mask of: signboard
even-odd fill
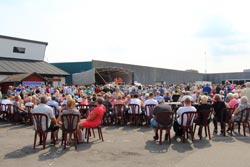
[[[36,86],[40,87],[44,84],[46,84],[44,82],[40,81],[24,81],[23,80],[22,85],[26,87],[27,86],[32,87]]]

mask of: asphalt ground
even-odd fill
[[[64,151],[59,141],[55,146],[50,144],[49,139],[44,150],[38,145],[34,151],[33,148],[34,132],[32,126],[26,126],[21,124],[17,125],[4,122],[0,122],[0,167],[79,167],[124,167],[122,166],[151,167],[155,166],[164,167],[199,167],[219,167],[224,166],[245,167],[249,166],[250,154],[250,138],[248,132],[246,137],[234,132],[233,136],[228,135],[225,137],[220,134],[212,134],[212,139],[204,138],[200,141],[196,133],[194,142],[189,140],[183,144],[179,138],[174,138],[174,132],[171,130],[172,142],[170,145],[165,141],[160,146],[158,142],[153,140],[153,130],[149,127],[139,127],[127,126],[121,127],[111,126],[103,127],[104,142],[100,141],[96,134],[95,138],[91,137],[89,143],[79,144],[76,151],[73,144],[69,142],[67,147]],[[210,129],[213,129],[212,124]]]

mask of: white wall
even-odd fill
[[[60,81],[54,81],[52,84],[53,87],[59,86],[63,86],[61,85],[65,84],[65,77],[53,77],[55,78],[59,78],[62,80]]]
[[[25,59],[36,60],[44,60],[46,45],[44,44],[34,43],[30,42],[22,41],[15,40],[2,38],[0,36],[0,57],[13,58]],[[13,51],[13,47],[20,47],[25,48],[25,53],[14,53]]]

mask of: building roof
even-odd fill
[[[22,81],[29,77],[29,76],[34,75],[38,75],[41,79],[45,80],[43,77],[36,73],[29,73],[25,74],[18,74],[9,76],[0,82],[11,82]]]
[[[0,38],[6,39],[19,41],[28,42],[40,44],[46,45],[47,47],[48,43],[46,42],[37,41],[33,40],[25,39],[13,37],[8,36],[0,35]]]
[[[48,75],[53,75],[64,76],[69,75],[68,73],[48,63],[44,61],[30,60],[21,59],[5,58],[1,58],[0,56],[0,73],[11,74],[31,73],[35,72],[39,74]]]

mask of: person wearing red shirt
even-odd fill
[[[87,118],[88,119],[84,119],[79,122],[78,127],[79,129],[83,129],[83,131],[79,130],[79,142],[84,142],[85,137],[84,134],[84,128],[93,128],[99,126],[101,124],[104,113],[106,110],[105,106],[103,104],[103,98],[98,97],[95,102],[96,106],[89,114]]]

